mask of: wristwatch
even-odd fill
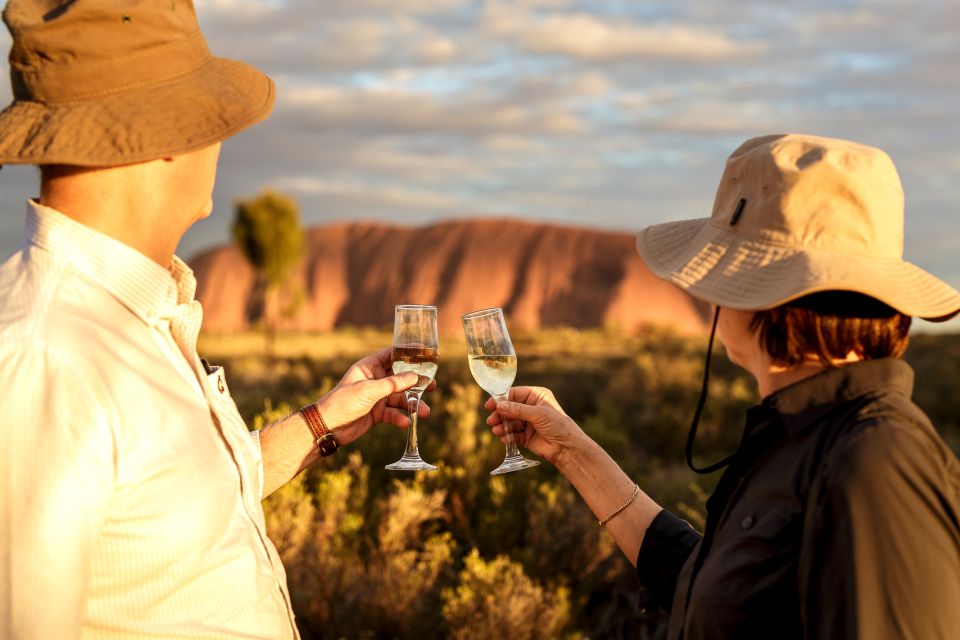
[[[299,412],[311,429],[316,439],[316,444],[322,457],[326,457],[334,454],[338,450],[339,446],[333,433],[326,425],[315,403],[301,408]]]

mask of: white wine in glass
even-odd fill
[[[417,415],[421,395],[430,384],[437,372],[439,359],[437,329],[437,310],[436,306],[410,305],[396,305],[395,310],[395,320],[392,355],[392,367],[395,374],[412,371],[418,374],[418,381],[415,386],[405,392],[411,424],[407,431],[406,445],[404,453],[400,460],[384,467],[389,470],[437,470],[437,467],[422,460],[419,453],[417,431]]]
[[[517,357],[508,333],[501,308],[493,308],[470,313],[462,317],[468,352],[468,362],[471,373],[480,387],[498,401],[507,400],[509,391],[517,375]],[[513,434],[522,430],[521,425],[503,418],[506,444],[506,455],[503,463],[490,474],[498,475],[531,467],[537,466],[540,462],[524,458],[520,453]]]

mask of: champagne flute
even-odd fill
[[[437,467],[422,460],[419,453],[417,435],[417,415],[421,395],[433,379],[438,368],[438,351],[437,306],[411,305],[396,305],[395,310],[395,320],[392,351],[393,371],[396,375],[411,370],[419,375],[417,385],[405,392],[411,424],[407,430],[406,445],[403,455],[398,461],[384,467],[389,470],[425,470],[436,471]]]
[[[501,308],[493,308],[473,312],[462,316],[463,325],[468,348],[468,362],[471,373],[480,387],[498,401],[507,400],[509,391],[515,379],[517,371],[517,357],[508,332]],[[513,421],[503,418],[506,444],[506,454],[503,463],[489,475],[499,475],[539,465],[538,461],[526,459],[521,455],[513,434],[523,429]]]

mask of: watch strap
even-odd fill
[[[326,457],[334,454],[338,450],[339,446],[333,433],[326,425],[322,417],[316,404],[314,403],[301,408],[299,412],[309,426],[315,437],[315,443],[319,450],[322,457]]]

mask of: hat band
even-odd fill
[[[72,66],[57,66],[49,65],[43,68],[16,69],[11,63],[11,82],[14,96],[17,100],[36,101],[52,103],[82,100],[167,81],[186,74],[209,62],[213,58],[203,36],[199,29],[185,38],[112,59]]]

